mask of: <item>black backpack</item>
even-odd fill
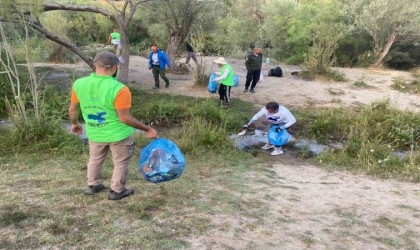
[[[283,73],[281,68],[279,67],[275,67],[277,68],[270,69],[268,73],[268,76],[270,76],[283,77]]]

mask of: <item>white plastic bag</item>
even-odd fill
[[[258,83],[262,83],[264,79],[263,80],[264,76],[263,78],[263,74],[261,71],[260,77]]]

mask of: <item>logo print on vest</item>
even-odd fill
[[[106,121],[106,119],[101,116],[104,116],[108,113],[104,112],[98,112],[97,115],[92,114],[88,114],[88,119],[93,120],[97,120],[99,124],[100,124]]]

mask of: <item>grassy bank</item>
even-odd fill
[[[400,111],[392,107],[388,101],[383,101],[355,109],[343,108],[317,110],[302,110],[297,112],[299,123],[296,132],[302,137],[314,139],[327,144],[337,141],[344,142],[344,148],[323,154],[316,159],[329,166],[356,170],[382,177],[398,177],[407,180],[420,182],[420,114]]]

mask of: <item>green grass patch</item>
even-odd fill
[[[321,72],[321,71],[315,72],[317,71],[313,71],[307,70],[303,71],[299,74],[304,80],[311,81],[319,79],[320,80],[333,81],[340,82],[344,82],[348,81],[344,74],[336,70],[331,69],[327,69],[327,70]]]
[[[295,111],[298,122],[293,128],[298,136],[317,140],[323,143],[328,143],[336,141],[341,141],[345,143],[345,147],[341,150],[331,151],[320,156],[315,160],[321,160],[329,166],[339,166],[347,169],[362,170],[370,174],[385,177],[399,177],[416,182],[420,181],[420,172],[418,168],[420,164],[420,114],[399,111],[391,107],[388,101],[383,101],[355,109],[342,108],[315,110]],[[393,152],[406,151],[408,157],[400,158]]]
[[[406,81],[400,78],[395,78],[391,87],[394,89],[404,93],[419,94],[420,94],[420,78],[410,81]]]
[[[353,85],[360,88],[374,88],[374,87],[368,84],[362,80],[361,80],[354,82]]]

